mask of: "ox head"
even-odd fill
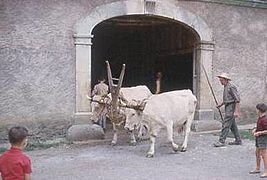
[[[143,112],[139,110],[131,109],[127,109],[125,113],[126,119],[124,128],[129,132],[137,131],[137,137],[139,140],[143,140],[141,139],[145,138],[149,131],[149,127],[147,123],[143,121],[142,116],[143,116]]]
[[[126,119],[124,128],[127,130],[131,131],[135,129],[140,129],[141,126],[142,112],[138,110],[132,109],[128,109],[124,111],[126,112],[125,113]]]
[[[147,99],[143,99],[145,100],[139,101],[133,100],[126,105],[129,107],[131,107],[125,110],[126,121],[125,122],[125,129],[132,131],[132,130],[136,129],[140,129],[142,125],[141,126],[142,115],[142,111],[143,111],[146,104]]]
[[[146,102],[146,100],[141,101],[137,101],[133,100],[128,104],[129,109],[128,107],[125,111],[126,121],[125,119],[125,124],[124,128],[130,131],[131,131],[135,129],[139,129],[141,128],[142,112],[144,110]]]

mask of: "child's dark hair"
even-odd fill
[[[267,105],[263,103],[260,103],[256,105],[256,108],[262,113],[266,112],[267,110]]]
[[[10,129],[8,134],[9,138],[9,142],[12,144],[17,144],[22,142],[28,135],[28,130],[24,127],[20,126],[16,126],[14,127],[13,127]]]

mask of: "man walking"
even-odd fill
[[[223,73],[220,75],[216,77],[218,77],[220,82],[224,87],[223,98],[223,102],[220,104],[218,104],[217,108],[219,108],[224,105],[225,107],[225,114],[224,119],[222,123],[222,128],[220,136],[219,141],[215,143],[214,144],[215,147],[220,147],[225,146],[225,141],[229,132],[230,129],[235,137],[235,141],[227,143],[230,145],[241,145],[242,143],[238,129],[235,119],[236,117],[240,117],[240,97],[236,87],[232,84],[230,83],[231,79],[229,75],[227,73]]]

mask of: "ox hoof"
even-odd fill
[[[182,152],[186,152],[186,148],[182,147],[180,151]]]
[[[179,147],[173,147],[173,151],[176,152],[180,151],[179,150]]]
[[[154,157],[154,154],[147,154],[146,156],[147,158],[151,158]]]
[[[115,146],[116,144],[117,143],[112,141],[111,144],[111,146]]]

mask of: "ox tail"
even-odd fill
[[[193,95],[191,100],[189,100],[189,105],[188,103],[189,107],[189,113],[194,113],[197,105],[197,100],[195,96]]]
[[[187,119],[182,125],[179,125],[177,129],[178,133],[181,133],[185,131],[186,129],[186,127],[187,123],[190,127],[191,126],[194,116],[197,104],[197,100],[195,96],[193,94],[192,99],[190,99],[188,103],[188,108],[189,106],[188,112],[191,118]]]

